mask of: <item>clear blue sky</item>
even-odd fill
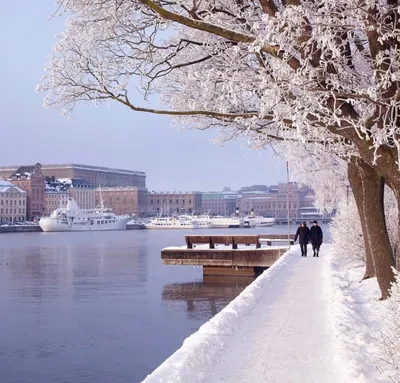
[[[40,80],[47,57],[51,50],[56,34],[63,30],[63,20],[57,18],[47,21],[51,13],[55,10],[53,1],[28,1],[23,4],[14,2],[4,2],[0,16],[0,79],[1,83],[0,126],[1,141],[0,152],[0,164],[67,163],[79,163],[141,170],[147,172],[147,187],[152,190],[219,190],[228,185],[234,189],[251,184],[272,184],[285,180],[284,166],[266,151],[253,152],[242,149],[239,142],[228,143],[222,149],[210,142],[214,135],[210,132],[179,131],[172,127],[167,117],[135,113],[110,101],[109,108],[93,108],[83,105],[76,109],[71,120],[59,115],[60,111],[55,109],[47,110],[41,107],[43,95],[33,91]]]

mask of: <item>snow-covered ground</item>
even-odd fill
[[[319,258],[301,257],[298,245],[293,247],[268,270],[247,288],[223,310],[184,341],[183,346],[145,379],[145,383],[166,382],[236,382],[286,382],[389,382],[388,377],[378,371],[378,347],[376,346],[380,328],[380,315],[385,303],[376,301],[380,294],[375,280],[360,282],[363,272],[362,268],[345,270],[334,263],[333,246],[323,244]]]

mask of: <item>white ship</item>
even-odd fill
[[[94,209],[80,209],[74,198],[69,198],[66,207],[62,207],[57,209],[51,213],[50,217],[41,218],[39,222],[41,229],[45,232],[83,231],[96,231],[119,230],[125,230],[130,217],[126,216],[116,216],[110,209],[104,208],[102,201],[100,208]]]
[[[233,217],[213,216],[215,217],[211,217],[211,223],[213,228],[235,228],[244,227],[244,222],[242,218],[238,217]]]
[[[187,220],[192,222],[196,224],[198,229],[199,228],[212,228],[212,222],[210,217],[206,214],[196,216],[194,215],[190,215],[184,214],[186,215],[182,215],[178,216],[179,220],[187,221]]]
[[[245,223],[247,222],[251,227],[269,227],[275,224],[275,218],[271,217],[253,216],[248,216],[243,218]]]
[[[196,221],[187,218],[167,217],[156,217],[152,219],[147,223],[145,223],[145,228],[148,229],[197,229],[198,225]]]

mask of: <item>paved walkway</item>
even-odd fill
[[[260,383],[319,382],[339,382],[335,369],[336,364],[329,315],[330,296],[329,291],[331,284],[329,258],[322,246],[319,258],[308,257],[303,259],[299,253],[290,255],[292,259],[285,266],[280,273],[271,278],[269,290],[275,293],[264,297],[247,321],[237,329],[237,334],[230,343],[225,345],[213,371],[209,373],[208,382]]]

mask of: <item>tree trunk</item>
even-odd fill
[[[394,265],[392,251],[387,230],[384,209],[384,178],[376,172],[372,167],[358,157],[356,164],[359,170],[362,183],[363,201],[362,206],[370,249],[372,254],[372,258],[376,277],[382,294],[381,299],[386,299],[389,295],[389,291],[391,287],[391,283],[394,282],[394,273],[392,269]]]
[[[347,170],[348,174],[348,179],[350,183],[355,200],[360,220],[365,248],[365,259],[366,269],[363,278],[364,279],[375,277],[375,271],[372,257],[372,253],[370,243],[368,239],[367,224],[364,213],[363,208],[363,195],[362,182],[361,175],[358,168],[356,164],[356,158],[352,157],[350,162],[348,162],[348,166]]]

